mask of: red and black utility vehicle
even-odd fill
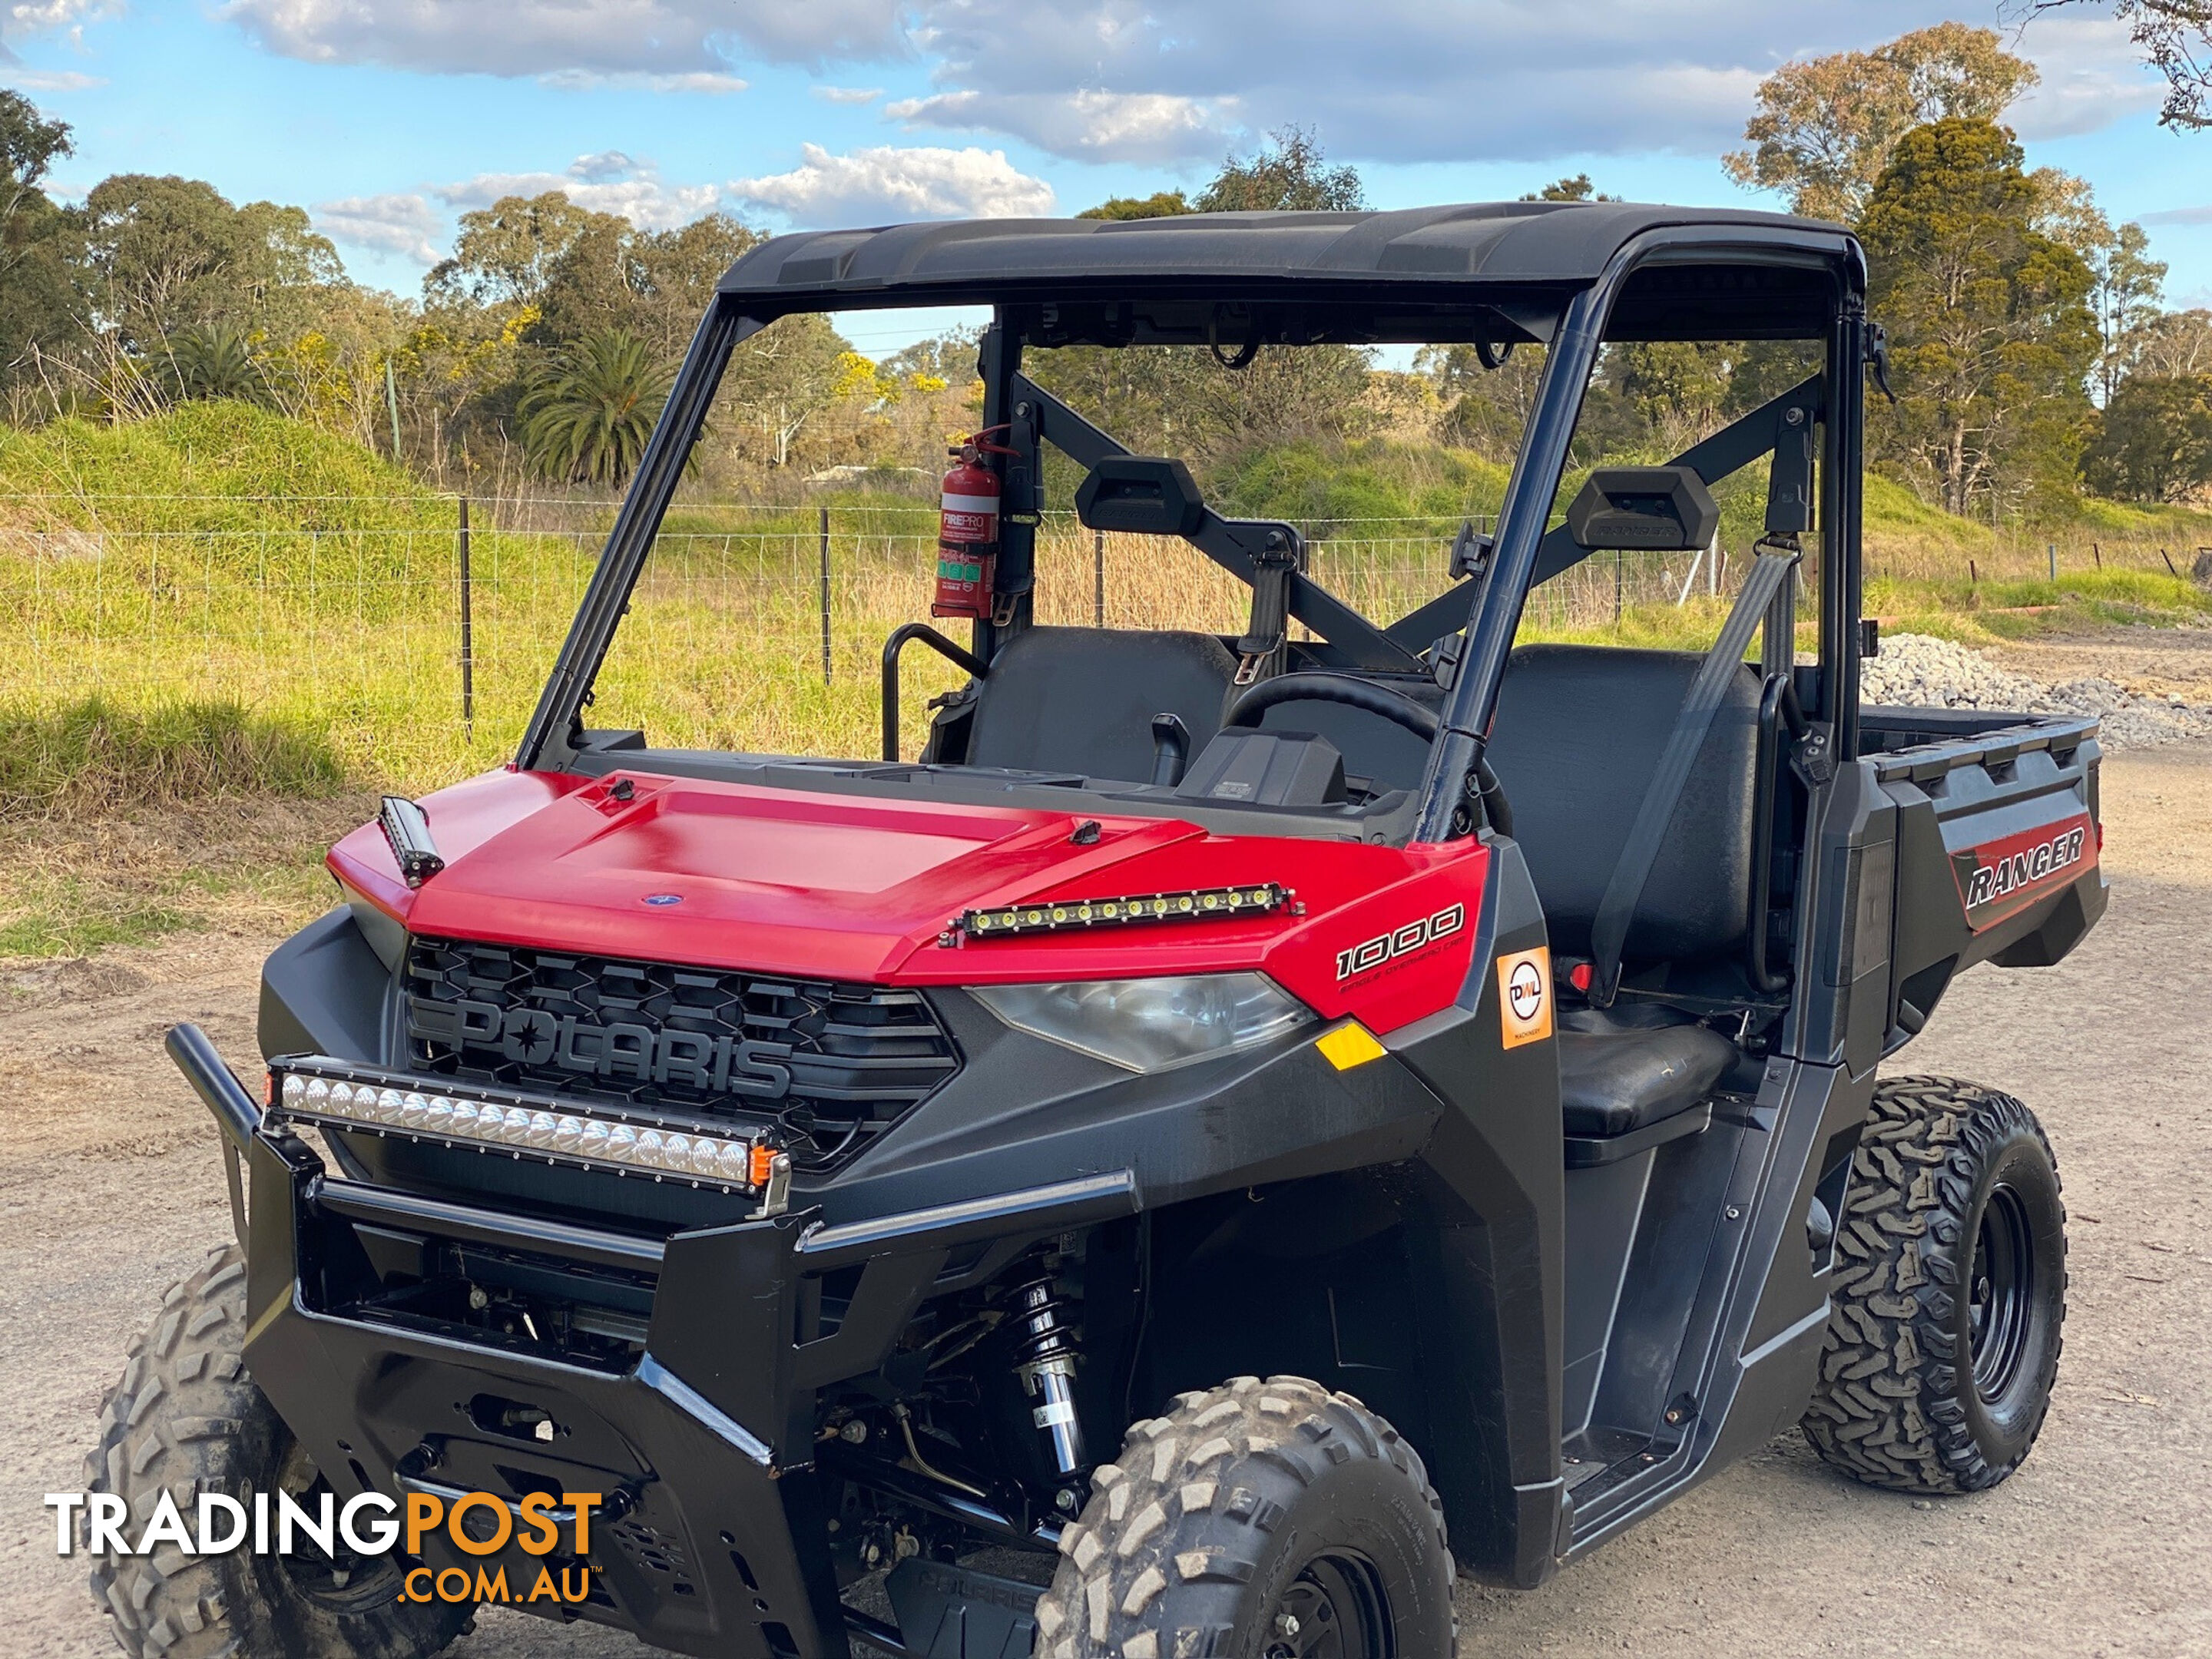
[[[1860,706],[1861,417],[1881,337],[1864,313],[1861,251],[1834,227],[1749,212],[1541,202],[1360,213],[922,224],[791,236],[749,252],[720,283],[513,764],[418,802],[396,799],[330,855],[344,902],[269,962],[258,1018],[270,1087],[260,1102],[190,1026],[170,1048],[231,1147],[238,1243],[178,1289],[110,1401],[92,1479],[143,1516],[165,1489],[487,1493],[478,1547],[568,1492],[603,1494],[581,1552],[572,1528],[547,1557],[418,1540],[421,1565],[591,1568],[588,1596],[526,1609],[632,1631],[666,1650],[818,1659],[854,1645],[933,1659],[1443,1655],[1455,1572],[1529,1587],[1801,1420],[1821,1454],[1880,1486],[1942,1494],[2003,1479],[2041,1426],[2059,1352],[2063,1214],[2050,1148],[2018,1102],[1937,1079],[1876,1081],[1963,969],[2055,962],[2097,921],[2101,878],[2094,721]],[[917,620],[887,641],[880,759],[814,759],[675,746],[589,723],[597,685],[732,349],[776,318],[874,307],[981,305],[985,429],[962,467],[939,569],[915,571],[915,606],[971,613],[959,641]],[[1299,529],[1211,507],[1182,461],[1132,453],[1055,394],[1036,356],[1182,347],[1234,374],[1263,351],[1442,342],[1492,364],[1541,349],[1518,459],[1492,532],[1436,546],[1430,596],[1407,615],[1359,615],[1316,575]],[[94,1585],[132,1654],[427,1655],[467,1611],[395,1599],[416,1563],[337,1552],[280,1559],[95,1556]],[[1705,652],[1519,642],[1524,606],[1593,552],[1704,547],[1716,531],[1714,484],[1765,471],[1763,534]],[[1601,351],[1645,342],[1746,342],[1802,368],[1768,397],[1663,466],[1600,467],[1554,512]],[[1048,626],[1037,618],[1040,493],[1055,476],[1086,526],[1174,539],[1250,587],[1243,634]],[[918,759],[897,751],[899,653],[919,643],[969,677],[933,709]]]

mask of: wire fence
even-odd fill
[[[42,708],[91,696],[128,707],[176,700],[223,701],[313,727],[364,775],[432,782],[495,763],[518,739],[613,524],[614,503],[549,496],[498,498],[0,497],[0,706]],[[866,756],[879,746],[879,652],[893,628],[927,617],[936,561],[933,504],[906,506],[681,502],[669,514],[597,688],[592,725],[643,727],[659,744]],[[1045,623],[1244,631],[1249,591],[1182,541],[1091,532],[1064,514],[1047,514],[1038,533],[1036,617]],[[1627,613],[1729,597],[1748,562],[1744,549],[1601,556],[1577,565],[1532,593],[1523,630],[1552,634],[1602,629]],[[1311,575],[1359,612],[1382,623],[1401,617],[1448,587],[1451,520],[1358,520],[1310,526]],[[951,688],[958,673],[930,653],[908,656],[902,722],[908,754],[921,743],[929,696]]]

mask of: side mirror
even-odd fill
[[[1079,486],[1074,498],[1079,519],[1085,526],[1097,530],[1160,536],[1188,536],[1198,529],[1205,513],[1203,499],[1186,465],[1179,459],[1111,455],[1098,461]]]
[[[1585,550],[1693,550],[1709,546],[1719,526],[1719,507],[1699,475],[1685,465],[1600,468],[1594,471],[1567,510],[1567,528],[1576,544]]]

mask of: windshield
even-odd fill
[[[880,656],[888,635],[906,623],[929,622],[959,644],[973,643],[968,619],[931,616],[938,568],[940,485],[957,441],[982,425],[983,386],[975,368],[985,313],[916,344],[870,360],[823,316],[788,317],[737,346],[596,683],[590,726],[642,730],[652,747],[864,758],[880,754]],[[1451,587],[1450,549],[1462,530],[1490,531],[1519,432],[1493,408],[1457,410],[1463,370],[1449,351],[1264,346],[1243,369],[1225,369],[1204,346],[1066,347],[1029,351],[1023,372],[1131,451],[1183,460],[1207,506],[1231,520],[1287,522],[1303,539],[1306,576],[1359,616],[1387,624]],[[1074,503],[1086,467],[1046,443],[1036,482],[1033,576],[1024,619],[1038,626],[1204,633],[1233,642],[1251,623],[1253,588],[1184,538],[1086,527]],[[964,672],[927,648],[908,649],[902,662],[902,753],[918,755],[927,736],[929,702],[965,682]],[[1530,396],[1541,350],[1532,347],[1510,364],[1516,398]],[[1292,617],[1290,639],[1311,644],[1316,630]],[[613,502],[582,507],[612,522]]]
[[[671,404],[700,417],[696,442],[642,465],[667,479],[667,503],[592,680],[580,750],[812,787],[836,775],[902,789],[1085,790],[1127,801],[1187,805],[1191,793],[1328,820],[1400,811],[1421,789],[1474,608],[1498,638],[1497,595],[1484,600],[1504,502],[1544,520],[1528,586],[1502,615],[1505,637],[1705,649],[1772,514],[1765,462],[1784,413],[1818,424],[1820,344],[1794,341],[1616,341],[1557,374],[1534,337],[1362,346],[1300,311],[1310,343],[1288,343],[1289,324],[1249,313],[1244,340],[1109,344],[1037,308],[975,313],[919,341],[870,356],[826,314],[789,315],[763,329],[724,313],[727,373],[687,372]],[[1677,464],[1693,486],[1717,490],[1698,545],[1592,543],[1566,528],[1567,507],[1595,471]],[[1573,434],[1540,481],[1514,482],[1521,446],[1540,417]]]

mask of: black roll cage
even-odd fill
[[[1773,452],[1793,464],[1776,468],[1778,483],[1801,494],[1794,506],[1770,488],[1769,530],[1820,528],[1820,667],[1804,712],[1828,726],[1838,760],[1857,757],[1863,371],[1869,349],[1863,256],[1854,240],[1828,238],[1826,248],[1760,228],[1674,226],[1645,230],[1620,246],[1594,280],[1570,293],[1553,327],[1536,400],[1508,480],[1487,568],[1380,629],[1298,570],[1290,579],[1290,613],[1323,641],[1323,660],[1355,672],[1423,672],[1421,653],[1443,635],[1467,633],[1420,793],[1411,840],[1438,843],[1458,833],[1494,712],[1528,589],[1587,556],[1549,516],[1601,344],[1631,276],[1663,265],[1790,267],[1825,273],[1831,285],[1823,369],[1674,458],[1711,483]],[[853,308],[860,296],[821,295],[797,304],[720,291],[693,340],[515,757],[518,769],[562,769],[576,755],[592,686],[735,347],[785,314]],[[1031,597],[1040,444],[1048,442],[1086,470],[1127,448],[1019,372],[1024,323],[1051,313],[1028,283],[998,291],[987,284],[954,295],[932,294],[905,303],[992,302],[995,312],[979,348],[985,427],[1007,427],[1006,510],[1000,532],[1000,591],[1017,602],[1008,624],[974,623],[972,659],[988,665],[1006,632],[1027,625]],[[1208,507],[1188,542],[1249,585],[1270,538],[1296,533],[1285,524],[1225,519]],[[1818,423],[1817,510],[1801,493]],[[1386,297],[1399,285],[1373,277],[1342,291]],[[1470,309],[1493,303],[1479,283],[1465,285]],[[1194,279],[1201,298],[1220,289],[1218,281]]]

